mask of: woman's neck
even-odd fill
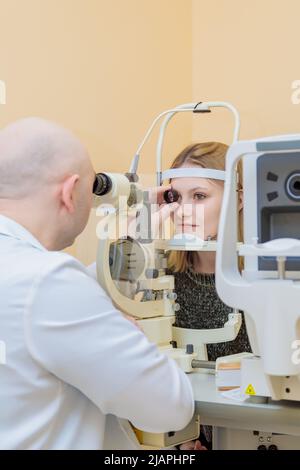
[[[214,252],[195,252],[193,258],[193,270],[196,272],[201,273],[205,273],[210,274],[215,273],[215,269],[216,253]]]

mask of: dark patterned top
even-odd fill
[[[221,328],[228,319],[228,314],[233,310],[223,303],[217,293],[215,285],[215,274],[208,274],[196,273],[190,269],[185,272],[172,272],[175,278],[175,291],[177,294],[177,301],[182,308],[176,313],[176,317],[175,325],[179,327],[199,329],[204,329]],[[245,326],[245,322],[243,317],[242,325],[236,339],[232,341],[207,345],[208,360],[214,361],[217,357],[243,352],[251,352],[251,348]]]

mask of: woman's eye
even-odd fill
[[[202,200],[206,198],[206,195],[201,193],[195,193],[194,196],[195,199],[198,200]]]

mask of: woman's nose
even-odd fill
[[[187,202],[181,201],[175,215],[179,219],[186,219],[192,216],[193,214],[193,206],[191,203]]]
[[[191,217],[194,211],[194,209],[193,204],[189,201],[187,201],[183,203],[182,209],[183,217],[188,218],[186,217]]]

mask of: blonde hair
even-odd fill
[[[205,142],[201,143],[192,144],[183,149],[174,160],[170,168],[178,168],[187,163],[197,165],[203,168],[207,168],[221,170],[225,170],[225,159],[228,148],[227,144],[216,142]],[[193,265],[193,252],[179,251],[171,251],[168,258],[168,262],[169,268],[176,272],[184,272]],[[241,209],[239,213],[238,234],[238,240],[243,241],[243,212]],[[242,164],[240,160],[237,166],[238,178],[237,191],[242,191]],[[223,181],[215,180],[217,184],[221,184],[224,185]],[[239,260],[240,269],[242,269],[242,260]]]

